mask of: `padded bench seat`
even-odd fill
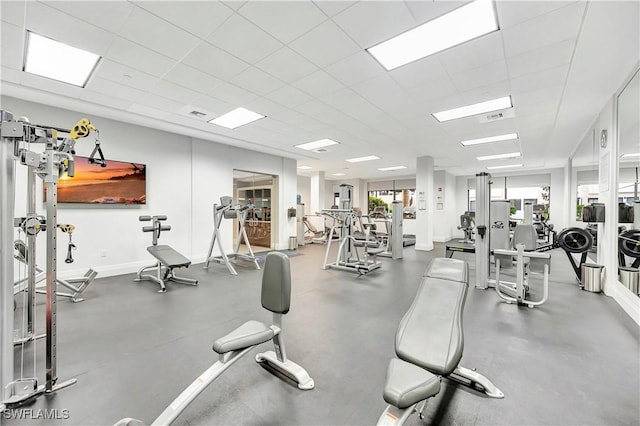
[[[398,359],[392,359],[389,365],[387,373],[387,379],[383,395],[384,400],[388,403],[401,409],[407,408],[416,403],[429,398],[437,394],[440,390],[441,378],[421,368],[414,365]]]
[[[238,350],[257,345],[271,340],[274,336],[274,331],[263,323],[255,320],[250,320],[245,323],[230,333],[216,340],[213,344],[213,350],[219,354],[224,354],[231,351]]]
[[[187,258],[169,246],[165,245],[156,245],[147,247],[148,252],[166,266],[170,268],[174,268],[187,267],[191,265],[191,261]]]

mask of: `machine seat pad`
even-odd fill
[[[165,245],[148,246],[147,248],[148,252],[164,265],[169,268],[188,267],[192,262],[187,258],[169,246]]]
[[[416,403],[436,395],[440,390],[440,377],[432,374],[425,370],[417,366],[398,359],[392,359],[387,370],[386,382],[383,395],[385,401],[390,404],[400,409],[404,409]]]
[[[427,268],[424,274],[425,277],[438,278],[452,281],[468,283],[468,268],[465,262],[459,259],[445,258],[434,258]]]
[[[250,320],[245,323],[228,334],[216,340],[213,344],[213,350],[220,355],[231,351],[238,350],[257,345],[271,340],[274,336],[274,331],[263,323],[255,320]]]

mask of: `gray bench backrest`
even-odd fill
[[[271,312],[285,314],[289,311],[290,307],[291,285],[291,278],[289,258],[285,254],[278,252],[270,252],[266,257],[262,280],[262,285],[261,302],[263,307]]]
[[[512,239],[512,248],[517,249],[517,244],[522,244],[526,247],[524,249],[527,251],[535,250],[537,246],[537,233],[533,225],[529,224],[520,224],[515,227],[514,232]]]
[[[426,369],[434,374],[446,376],[453,372],[458,365],[462,356],[464,344],[463,339],[462,315],[468,287],[468,266],[466,262],[456,259],[434,259],[424,276],[416,297],[411,307],[401,321],[396,336],[396,352],[399,358]]]

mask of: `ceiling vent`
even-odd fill
[[[318,153],[324,153],[329,151],[325,148],[319,148],[317,149],[312,150],[313,152]]]
[[[189,112],[189,114],[198,118],[201,118],[207,115],[206,113],[200,111],[194,110],[193,110]]]
[[[515,113],[513,108],[509,108],[501,111],[493,112],[479,116],[479,123],[487,123],[501,120],[509,118],[515,117]]]

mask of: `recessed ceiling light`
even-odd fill
[[[333,174],[331,175],[333,176],[345,176],[345,173],[335,173]]]
[[[477,160],[482,161],[498,159],[516,158],[521,156],[521,152],[514,152],[510,153],[500,154],[484,156],[477,157]]]
[[[620,157],[623,158],[631,158],[640,157],[640,153],[627,153],[629,154],[624,154]]]
[[[503,135],[488,137],[476,139],[461,141],[461,144],[464,146],[474,145],[488,143],[503,141],[516,140],[519,138],[517,133],[507,134]]]
[[[390,167],[378,168],[379,171],[391,171],[396,170],[405,169],[408,167],[404,166],[392,166]]]
[[[499,29],[495,9],[491,0],[477,0],[430,21],[384,42],[372,47],[366,50],[385,68],[390,70],[481,36]]]
[[[34,33],[27,30],[27,47],[24,67],[24,71],[77,86],[84,87],[97,64],[101,56],[68,45]]]
[[[476,115],[488,112],[511,108],[512,106],[511,95],[504,97],[495,99],[475,104],[465,106],[431,114],[440,122],[442,122],[465,117]]]
[[[241,126],[255,121],[264,118],[265,116],[254,112],[241,107],[236,109],[214,119],[207,122],[231,129],[234,129]]]
[[[374,155],[369,155],[371,156],[367,156],[349,159],[345,160],[348,162],[354,163],[358,162],[362,162],[366,161],[377,160],[381,158]]]
[[[510,168],[514,168],[523,167],[523,164],[513,164],[511,165],[490,166],[486,168],[489,170],[501,169]]]
[[[316,149],[332,145],[339,144],[339,143],[330,139],[324,139],[297,145],[295,145],[295,147],[306,150],[316,150]]]
[[[308,170],[313,168],[310,166],[298,166],[297,169],[302,170]]]

